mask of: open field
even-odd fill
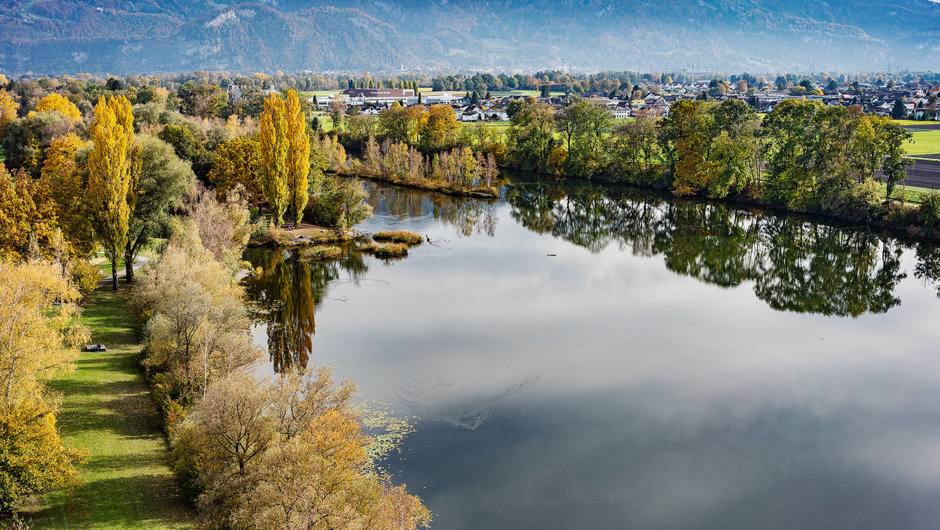
[[[84,485],[73,490],[49,494],[28,505],[25,515],[37,529],[130,529],[134,528],[171,529],[192,528],[190,510],[168,465],[167,443],[160,430],[159,417],[138,364],[140,346],[135,339],[131,319],[126,307],[128,292],[125,288],[118,292],[94,291],[86,305],[82,319],[92,332],[92,342],[107,345],[109,352],[83,352],[76,363],[76,372],[51,382],[52,389],[64,395],[58,422],[65,442],[90,450],[88,462],[78,468]]]
[[[940,153],[940,130],[935,131],[912,131],[913,139],[913,143],[907,143],[904,147],[908,154],[921,154]]]

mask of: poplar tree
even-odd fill
[[[285,102],[274,93],[264,101],[264,110],[259,123],[260,127],[259,140],[261,148],[262,168],[262,184],[267,200],[275,215],[276,223],[278,227],[283,223],[283,217],[288,205],[289,193],[287,170],[289,143],[287,137],[288,126],[285,117]]]
[[[89,177],[88,184],[88,195],[96,215],[99,235],[112,265],[112,283],[114,291],[118,290],[117,261],[126,246],[129,221],[136,203],[136,182],[140,167],[140,148],[134,146],[133,116],[130,103],[123,95],[106,99],[100,98],[95,108],[95,120],[90,129],[93,146],[88,158]]]
[[[299,225],[309,196],[310,146],[310,141],[307,132],[306,119],[296,92],[293,90],[289,90],[285,106],[285,117],[288,149],[287,156],[287,176],[289,191],[289,203],[293,210],[293,217],[295,225]]]

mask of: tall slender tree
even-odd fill
[[[289,90],[285,104],[285,114],[288,149],[287,158],[287,176],[289,192],[289,203],[291,208],[295,225],[299,225],[309,196],[310,148],[310,140],[307,133],[306,118],[295,90]]]
[[[118,290],[117,269],[117,260],[123,254],[126,244],[129,221],[136,203],[136,181],[140,166],[140,148],[134,146],[133,116],[130,103],[123,95],[106,99],[100,98],[95,109],[95,120],[90,129],[94,149],[89,153],[88,164],[89,170],[88,195],[96,215],[99,235],[105,247],[106,254],[112,263],[112,283],[114,291]]]
[[[289,144],[287,137],[287,121],[285,117],[285,101],[273,93],[269,98],[264,101],[264,110],[259,123],[260,127],[259,140],[261,148],[262,168],[262,184],[269,204],[275,215],[277,227],[283,223],[283,217],[288,205],[289,197],[289,190],[287,173]]]

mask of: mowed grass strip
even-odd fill
[[[90,454],[86,464],[78,467],[84,485],[75,489],[49,494],[27,504],[25,517],[32,520],[33,528],[66,529],[180,529],[193,528],[191,521],[192,514],[169,467],[167,445],[160,429],[159,417],[138,364],[140,345],[136,342],[127,305],[128,291],[123,285],[121,292],[94,291],[85,307],[82,320],[91,330],[91,342],[106,345],[108,352],[82,352],[76,363],[76,372],[51,382],[50,387],[63,395],[58,423],[64,442],[88,449]]]

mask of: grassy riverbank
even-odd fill
[[[169,467],[166,441],[160,430],[159,417],[150,397],[150,391],[137,362],[141,347],[135,339],[130,315],[126,307],[128,295],[127,288],[116,293],[106,290],[93,292],[84,308],[83,323],[91,329],[92,342],[106,345],[110,351],[98,353],[83,352],[76,363],[76,372],[51,382],[50,387],[64,396],[58,420],[63,439],[67,443],[88,449],[90,453],[87,463],[78,467],[84,485],[73,490],[49,494],[27,504],[25,518],[37,529],[129,529],[133,528],[166,529],[192,528],[190,522],[191,514],[175,477]]]

